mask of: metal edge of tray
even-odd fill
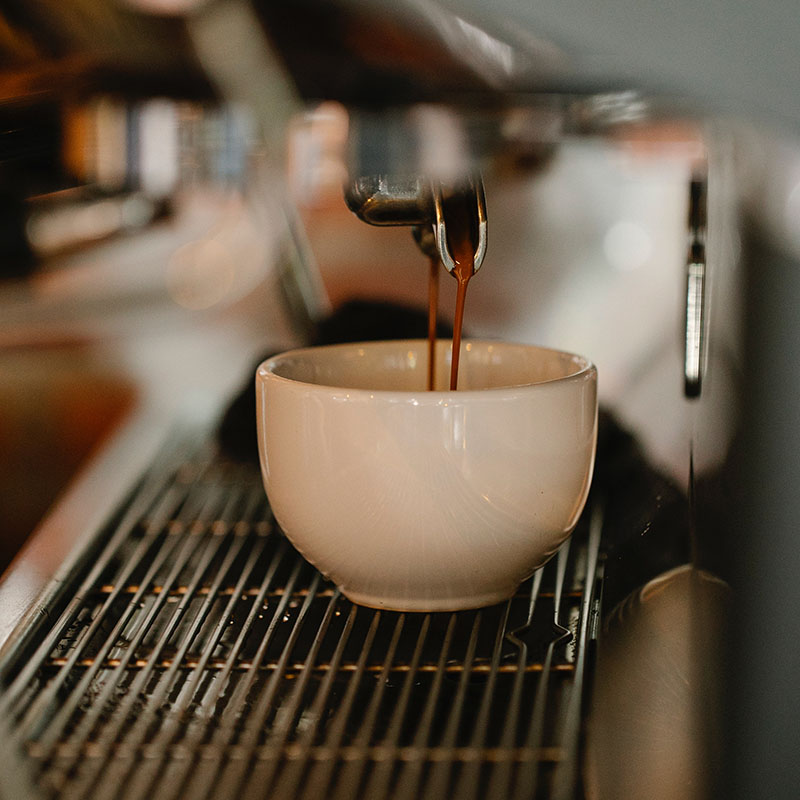
[[[135,408],[118,428],[81,469],[33,532],[0,579],[0,661],[6,661],[33,631],[37,622],[49,616],[49,608],[87,550],[151,466],[170,434],[190,428],[201,433],[209,429],[219,410],[218,404],[205,397],[193,396],[176,413],[145,403]]]

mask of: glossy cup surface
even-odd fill
[[[474,340],[462,344],[458,391],[427,391],[427,343],[424,339],[325,346],[292,351],[271,358],[258,368],[256,377],[258,440],[264,485],[277,522],[298,550],[356,603],[397,610],[440,611],[489,605],[511,596],[520,583],[552,555],[573,530],[585,502],[593,468],[597,427],[597,374],[594,366],[582,357],[533,346]],[[437,352],[437,386],[446,385],[449,368],[449,342],[440,341]]]

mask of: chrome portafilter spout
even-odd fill
[[[483,263],[487,242],[487,220],[484,187],[481,177],[459,182],[455,187],[444,187],[441,182],[416,178],[401,180],[379,176],[355,180],[345,191],[347,204],[362,220],[375,225],[410,225],[417,245],[430,262],[430,275],[428,287],[428,390],[434,390],[436,374],[436,310],[438,302],[438,277],[440,263],[458,280],[451,354],[450,389],[457,389],[458,367],[467,283]],[[448,237],[448,223],[454,235],[454,241]]]
[[[380,226],[411,226],[415,240],[421,251],[429,257],[438,255],[446,269],[452,273],[455,263],[451,253],[447,232],[447,218],[446,205],[449,200],[456,200],[465,207],[474,208],[477,232],[473,270],[478,271],[485,256],[487,244],[487,220],[485,194],[482,177],[477,176],[453,186],[448,186],[419,177],[401,177],[378,175],[355,178],[345,188],[345,199],[348,206],[358,217],[369,224]]]
[[[475,207],[475,217],[477,221],[477,236],[476,247],[473,258],[473,272],[477,272],[480,268],[485,256],[487,244],[487,221],[485,195],[482,179],[478,178],[470,181],[462,192],[467,195],[468,207]],[[445,209],[445,196],[441,185],[437,185],[433,192],[434,197],[435,219],[434,231],[438,251],[443,264],[449,273],[453,273],[456,264],[450,250],[450,243],[447,233],[447,217]]]
[[[433,224],[434,218],[434,205],[430,182],[422,177],[396,176],[380,174],[356,177],[345,186],[345,200],[349,208],[361,219],[369,224],[379,226],[392,226]]]

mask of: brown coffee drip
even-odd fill
[[[429,297],[428,330],[428,390],[433,391],[435,384],[435,359],[438,297],[439,289],[439,271],[441,263],[438,254],[430,256],[429,267]]]
[[[449,248],[455,264],[452,273],[458,283],[454,321],[451,360],[450,391],[457,389],[460,352],[467,287],[471,278],[475,273],[474,262],[477,234],[477,220],[463,197],[450,199],[445,205],[445,218]]]

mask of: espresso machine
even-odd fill
[[[75,381],[99,397],[113,397],[121,383],[96,377],[108,360],[135,390],[111,409],[93,454],[28,536],[0,582],[0,748],[5,766],[0,797],[548,798],[793,797],[800,778],[794,752],[800,697],[794,684],[800,599],[794,480],[800,474],[794,357],[800,342],[800,99],[795,82],[800,23],[791,4],[642,7],[619,0],[594,10],[579,4],[348,0],[275,4],[259,0],[95,0],[61,4],[42,0],[0,10],[2,248],[4,252],[0,354],[11,386],[16,364],[44,364],[35,392],[63,411]],[[522,340],[580,352],[598,364],[602,422],[591,501],[571,541],[505,605],[454,614],[391,614],[353,606],[290,548],[271,518],[251,455],[255,444],[251,365],[268,352],[303,343],[424,335],[427,260],[442,261],[442,336],[451,318],[447,202],[455,197],[474,211],[476,267],[464,326],[469,335]],[[45,473],[59,422],[26,426],[47,438],[7,497]],[[77,374],[63,367],[78,342]]]

